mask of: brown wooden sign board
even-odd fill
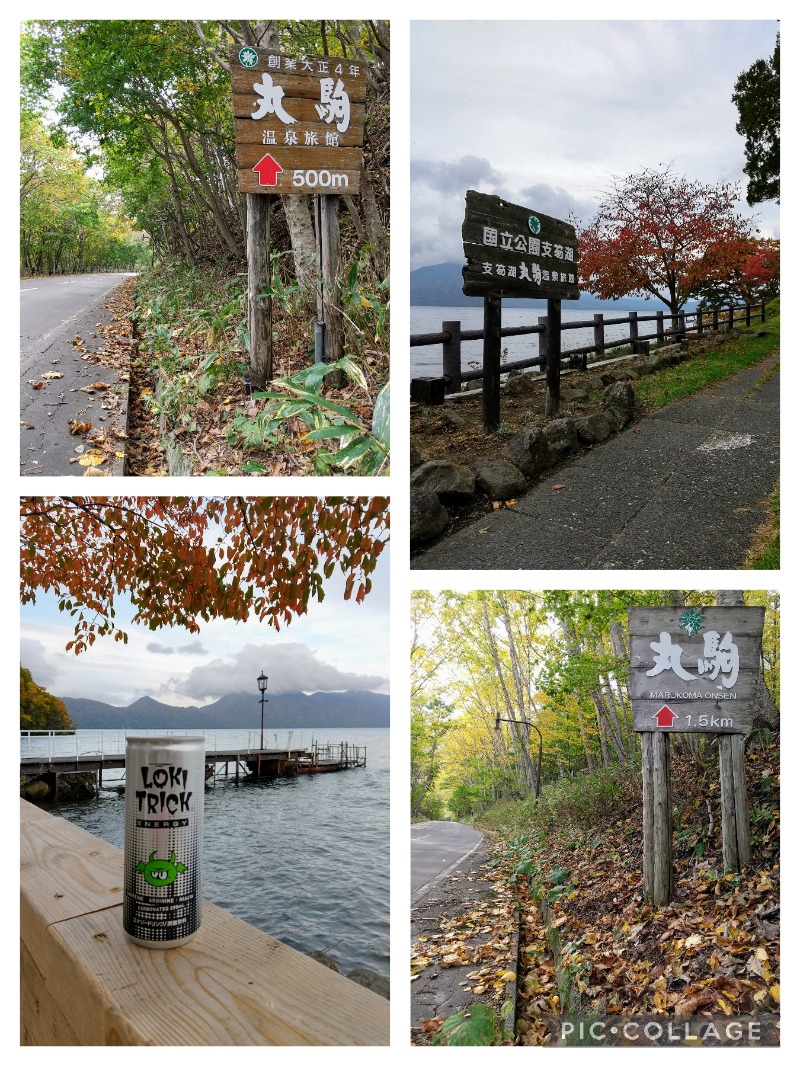
[[[333,56],[294,58],[278,52],[247,46],[228,50],[231,69],[238,188],[244,193],[327,195],[352,195],[360,193],[367,73],[368,65]]]
[[[562,221],[528,208],[512,204],[498,197],[469,190],[466,194],[466,209],[462,232],[464,252],[467,263],[462,269],[464,294],[471,296],[492,296],[522,298],[578,299],[578,246],[574,227]]]
[[[759,607],[629,608],[631,655],[629,686],[636,732],[679,732],[747,733],[751,730],[760,662],[764,609]]]

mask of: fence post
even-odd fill
[[[745,312],[745,323],[746,327],[749,327],[751,323],[751,306],[747,302]]]
[[[682,341],[686,339],[686,313],[681,309],[678,314],[678,340]]]
[[[443,341],[443,375],[446,380],[445,389],[446,393],[460,392],[462,386],[461,371],[461,321],[442,322],[442,332],[449,333],[449,340]]]
[[[632,310],[629,314],[629,335],[632,352],[636,354],[638,343],[638,313]]]
[[[703,322],[703,313],[699,306],[696,312],[696,317],[697,333],[698,337],[702,337],[704,331]]]
[[[484,298],[483,386],[483,428],[485,433],[493,433],[498,429],[500,422],[500,369],[501,347],[501,297],[487,294]]]
[[[547,303],[547,376],[546,387],[545,416],[550,417],[558,414],[560,403],[561,306],[561,300],[548,298]]]
[[[728,309],[728,327],[729,331],[732,331],[734,327],[734,308],[732,304]]]
[[[599,359],[604,351],[604,313],[595,313],[593,317],[594,323],[594,338],[595,354]]]
[[[717,308],[714,308],[712,318],[712,327],[715,333],[719,331],[719,312]]]
[[[658,345],[663,345],[664,341],[664,312],[660,310],[656,312],[657,323],[656,321],[656,340]]]
[[[760,313],[761,321],[765,323],[765,313],[766,303],[762,300],[760,307]]]

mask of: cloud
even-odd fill
[[[146,645],[146,649],[149,653],[163,655],[174,655],[172,654],[187,655],[204,656],[208,653],[200,641],[194,641],[182,646],[169,645],[158,642],[150,642]]]
[[[596,213],[596,205],[587,201],[579,200],[563,188],[556,188],[548,184],[540,183],[520,189],[521,204],[566,222],[572,215],[586,221]]]
[[[467,155],[453,162],[444,162],[424,159],[412,161],[411,168],[411,176],[412,190],[416,181],[442,193],[459,194],[463,197],[468,189],[481,186],[479,191],[500,193],[506,184],[503,175],[494,169],[488,160],[474,155]]]
[[[22,666],[30,670],[32,678],[36,683],[50,690],[58,676],[58,669],[52,663],[48,650],[41,641],[30,638],[22,637],[20,641],[20,662]]]
[[[200,701],[213,700],[229,693],[256,690],[256,679],[262,671],[269,677],[269,691],[275,694],[300,691],[338,691],[343,690],[388,691],[388,679],[379,675],[359,674],[341,670],[333,664],[322,662],[315,651],[305,645],[295,642],[272,646],[249,644],[225,659],[216,659],[193,669],[185,679],[173,678],[164,689]]]

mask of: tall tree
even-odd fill
[[[26,730],[67,730],[75,728],[63,701],[49,693],[46,689],[33,681],[30,670],[20,666],[20,728]]]
[[[649,168],[623,178],[614,178],[611,190],[604,196],[593,222],[578,230],[581,278],[587,289],[603,299],[617,299],[627,295],[654,296],[676,314],[690,298],[700,295],[713,284],[726,282],[737,263],[741,242],[750,236],[750,225],[736,210],[739,190],[731,183],[708,185],[673,174],[668,166],[655,170]]]
[[[780,199],[780,34],[777,35],[773,56],[769,60],[759,59],[738,77],[732,99],[740,113],[736,126],[737,133],[745,137],[746,164],[743,171],[748,175],[747,202],[751,205],[766,201]]]
[[[127,593],[137,612],[133,620],[152,629],[175,624],[197,633],[200,619],[225,618],[245,621],[252,616],[277,628],[306,612],[312,599],[324,599],[323,582],[338,568],[346,578],[345,597],[361,602],[371,589],[373,569],[388,540],[389,515],[387,498],[256,498],[120,497],[109,499],[86,497],[21,498],[20,554],[22,603],[35,602],[38,590],[56,592],[60,608],[75,618],[75,637],[66,650],[84,651],[100,636],[113,633],[115,640],[128,640],[115,621],[115,596]]]

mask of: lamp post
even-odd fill
[[[504,718],[497,714],[495,722],[495,731],[500,732],[500,722],[503,721],[516,725],[522,725],[529,729],[532,728],[536,730],[539,740],[538,758],[535,787],[535,799],[538,800],[540,793],[541,771],[543,744],[543,740],[542,735],[539,729],[535,724],[525,721],[518,721],[514,719]]]
[[[257,680],[258,687],[261,694],[261,723],[260,748],[262,751],[264,747],[263,738],[264,704],[267,701],[265,694],[267,688],[268,678],[262,671]]]

